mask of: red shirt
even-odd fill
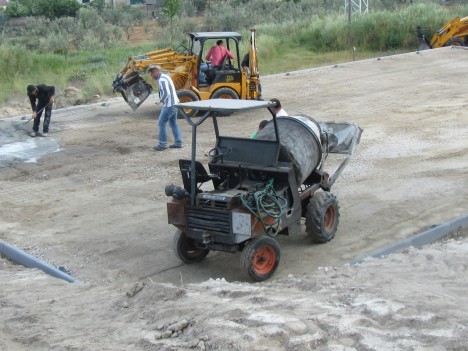
[[[206,55],[205,59],[211,61],[212,66],[219,66],[222,64],[223,58],[227,55],[229,58],[234,59],[234,56],[228,49],[221,45],[218,45],[211,47],[207,54]]]

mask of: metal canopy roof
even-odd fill
[[[235,32],[193,32],[188,35],[193,39],[197,40],[216,39],[221,39],[234,38],[239,41],[242,37],[239,33]]]
[[[182,109],[192,109],[206,111],[242,111],[258,109],[263,108],[274,107],[276,103],[269,101],[249,100],[227,99],[208,99],[210,100],[196,101],[184,103],[180,103],[173,105],[177,108]]]

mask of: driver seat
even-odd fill
[[[212,179],[215,184],[216,180],[220,180],[216,174],[208,174],[204,167],[199,161],[195,161],[195,183],[197,188],[196,193],[201,192],[200,187],[202,184]],[[181,172],[184,188],[191,194],[191,160],[183,159],[179,159],[179,168]]]
[[[214,80],[216,73],[215,69],[214,67],[210,67],[205,73],[206,77],[206,82],[207,80],[208,85],[211,85]]]

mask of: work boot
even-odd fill
[[[155,151],[162,151],[167,149],[167,147],[162,147],[164,146],[156,145],[158,146],[154,146],[153,149]]]

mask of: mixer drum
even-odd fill
[[[302,184],[307,178],[320,164],[322,157],[322,146],[320,140],[321,130],[318,124],[313,118],[306,116],[282,116],[276,118],[278,126],[281,147],[280,148],[279,157],[278,161],[288,162],[292,162],[296,175],[296,179],[298,185]],[[264,128],[257,133],[256,139],[269,140],[276,140],[274,124],[271,120]]]

